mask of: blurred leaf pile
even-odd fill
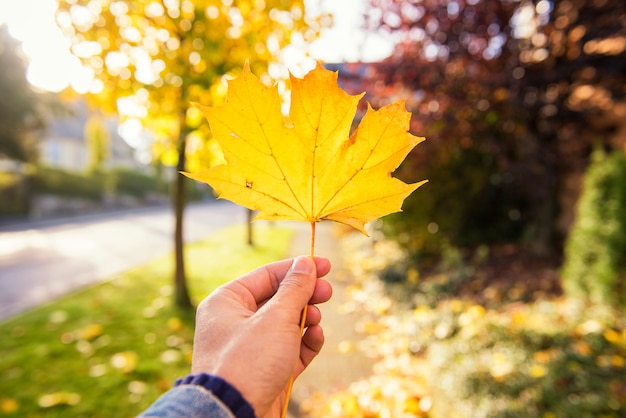
[[[373,375],[327,397],[317,396],[310,405],[309,417],[564,417],[620,417],[626,413],[626,316],[605,306],[587,304],[560,296],[539,298],[526,303],[504,293],[497,304],[479,304],[469,296],[455,296],[446,292],[444,275],[425,279],[409,269],[404,273],[411,284],[393,286],[379,278],[393,266],[407,265],[397,244],[380,239],[370,246],[358,236],[348,236],[345,241],[348,266],[359,282],[349,290],[349,301],[344,309],[361,312],[363,320],[356,326],[365,336],[356,347],[375,360]],[[439,294],[429,299],[419,295],[419,284]],[[466,266],[461,266],[463,281],[474,272]],[[425,286],[424,282],[434,282],[438,285]]]
[[[436,333],[439,324],[435,326],[434,338],[428,342],[427,358],[432,370],[431,387],[443,406],[453,405],[457,415],[477,417],[550,416],[561,417],[614,417],[623,416],[626,411],[626,360],[626,319],[615,312],[599,306],[587,306],[570,300],[561,299],[550,301],[541,301],[526,305],[513,305],[501,310],[486,311],[484,315],[472,315],[472,307],[445,314],[449,324],[449,336],[444,338]],[[455,402],[446,404],[445,399]]]

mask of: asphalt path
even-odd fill
[[[174,215],[170,207],[163,206],[44,221],[36,221],[0,226],[0,320],[4,319],[86,286],[98,283],[132,267],[173,250]],[[226,201],[187,205],[183,230],[185,242],[197,241],[226,226],[246,221],[246,210]]]

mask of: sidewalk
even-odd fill
[[[0,227],[0,321],[82,288],[99,283],[140,264],[173,251],[173,240],[174,218],[170,207],[156,207],[80,216],[71,218],[43,221],[36,221]],[[184,238],[186,243],[198,241],[227,226],[245,222],[245,209],[225,201],[189,205],[185,212]]]
[[[357,350],[351,350],[347,353],[342,352],[341,346],[356,346],[358,341],[362,336],[355,331],[355,325],[359,319],[358,315],[342,312],[342,305],[347,302],[346,288],[351,284],[351,278],[343,265],[342,255],[336,238],[333,234],[333,223],[323,222],[316,225],[316,255],[324,256],[330,259],[333,267],[327,278],[333,287],[333,296],[330,301],[319,306],[322,313],[322,325],[325,336],[325,344],[321,352],[299,378],[295,382],[292,392],[289,413],[290,418],[305,417],[299,412],[300,405],[316,393],[329,394],[349,386],[352,382],[371,375],[373,361]],[[289,256],[305,255],[309,254],[310,238],[310,229],[308,224],[298,222],[295,226],[296,233]]]

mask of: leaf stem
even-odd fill
[[[287,414],[288,406],[291,393],[295,378],[294,374],[291,375],[286,391],[286,393],[282,411],[281,418],[286,418]],[[310,252],[310,256],[313,260],[314,257],[315,237],[316,222],[311,222],[311,231]],[[307,313],[308,307],[308,303],[304,308],[301,315],[300,324],[300,335],[303,335]]]
[[[310,223],[311,229],[311,233],[310,252],[310,256],[313,260],[314,256],[315,238],[316,226],[316,222],[312,222]]]

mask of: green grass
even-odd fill
[[[184,312],[173,307],[172,282],[173,263],[171,255],[167,255],[119,275],[106,283],[78,292],[0,324],[0,416],[39,417],[128,417],[136,415],[172,385],[173,381],[189,372],[193,333],[194,312]],[[251,248],[246,244],[244,227],[232,227],[215,234],[201,242],[187,246],[186,259],[192,299],[197,302],[218,286],[262,264],[284,258],[292,236],[292,230],[258,223],[254,229],[256,246]]]

